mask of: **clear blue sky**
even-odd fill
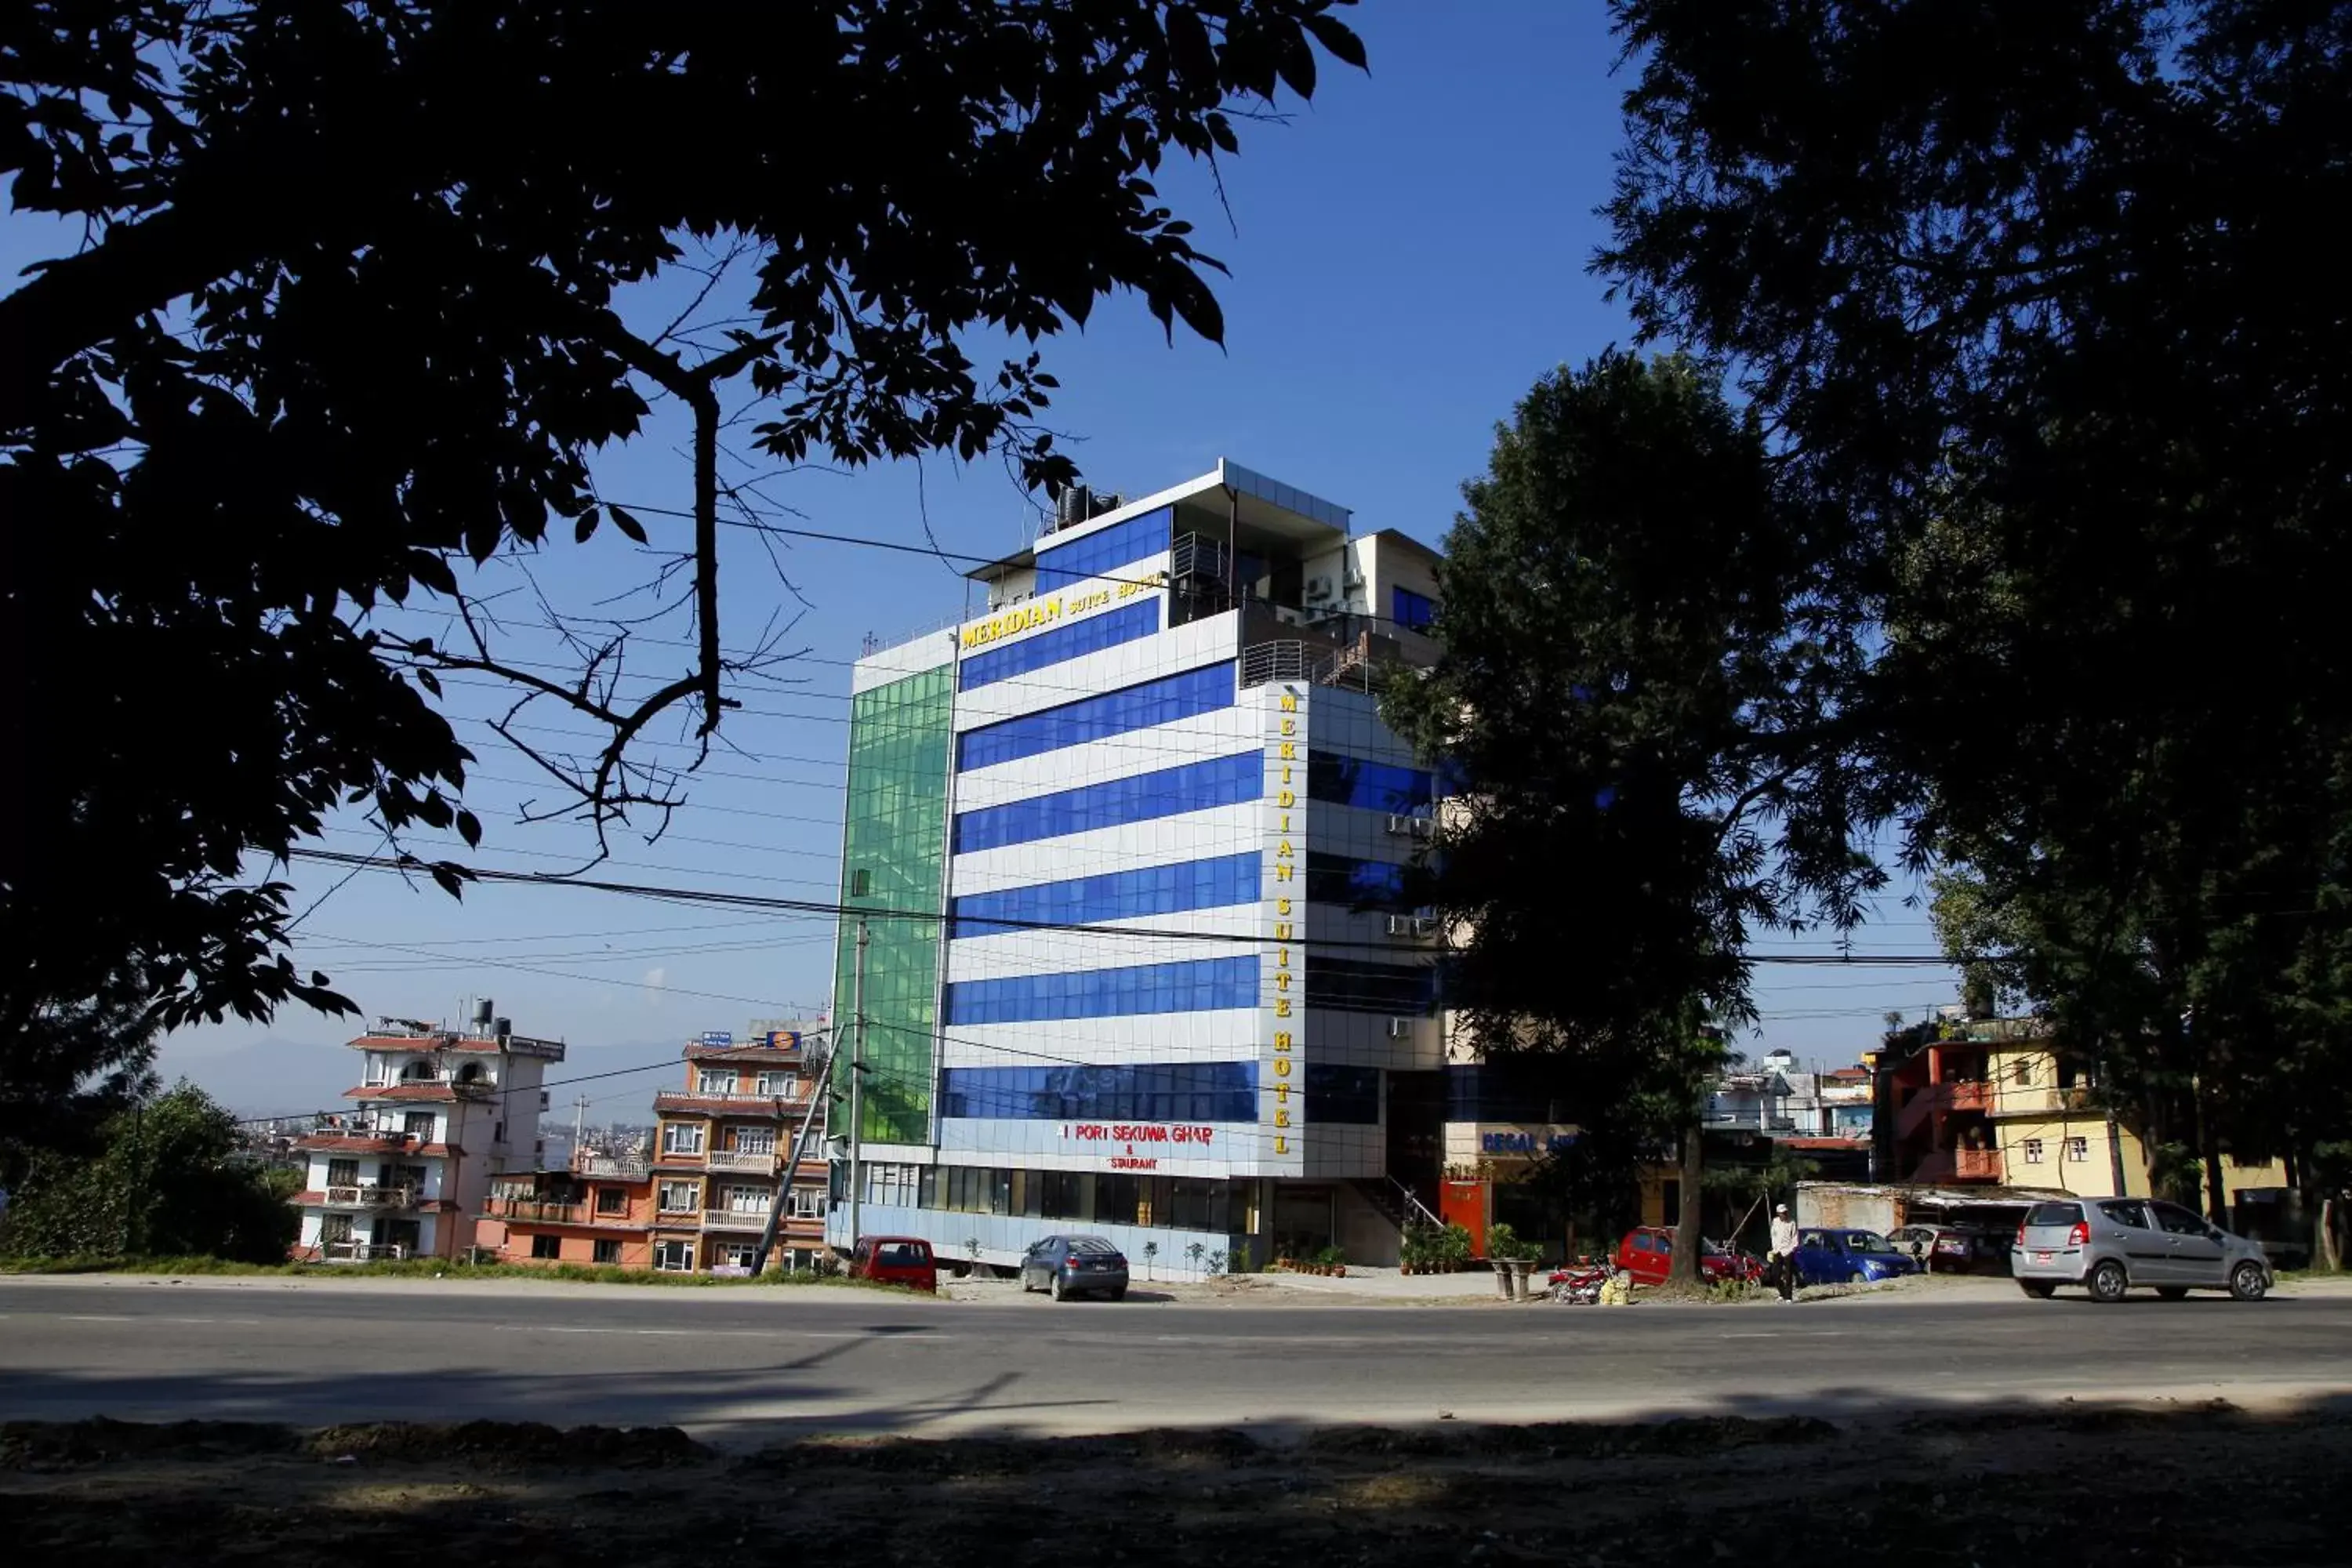
[[[1588,268],[1618,136],[1616,50],[1599,0],[1486,0],[1475,5],[1370,0],[1356,17],[1371,56],[1369,78],[1327,63],[1318,100],[1283,124],[1245,127],[1243,154],[1224,165],[1232,228],[1197,172],[1171,169],[1162,187],[1234,272],[1219,288],[1228,326],[1223,351],[1180,336],[1171,349],[1136,300],[1104,301],[1086,331],[1045,345],[1064,391],[1053,413],[1097,488],[1139,493],[1202,471],[1223,455],[1352,508],[1360,528],[1394,527],[1436,542],[1453,518],[1461,480],[1482,467],[1495,425],[1538,374],[1631,336]],[[299,962],[328,971],[368,1015],[455,1016],[460,996],[487,992],[523,1032],[568,1037],[581,1071],[656,1059],[689,1032],[821,1006],[830,987],[830,921],[751,918],[585,892],[477,888],[457,906],[436,890],[364,873],[334,890],[305,922]],[[659,844],[616,839],[611,877],[826,900],[835,894],[848,661],[869,632],[887,640],[955,616],[961,579],[939,562],[805,542],[781,555],[799,598],[785,591],[754,538],[730,537],[724,580],[730,643],[747,642],[772,613],[800,616],[789,641],[813,657],[786,674],[805,685],[751,694],[692,800]],[[850,476],[798,475],[770,487],[821,530],[920,543],[922,510],[946,549],[1001,552],[1021,542],[1031,508],[999,468],[932,464]],[[163,1060],[256,1112],[303,1109],[349,1076],[344,1026],[296,1008],[266,1027],[231,1023],[168,1040]],[[1878,1014],[1949,999],[1942,971],[1765,971],[1765,1033],[1745,1048],[1785,1045],[1802,1057],[1849,1060],[1878,1033]],[[522,760],[469,721],[481,775],[469,799],[488,826],[485,862],[537,869],[577,861],[577,829],[516,823],[518,802],[551,796]],[[643,579],[647,563],[609,530],[584,550],[552,549],[533,570],[556,601],[576,610]],[[666,430],[601,466],[607,495],[683,505],[687,475]],[[1893,906],[1858,946],[1917,952],[1929,936],[1914,913]],[[596,1119],[641,1110],[656,1079],[649,1076],[593,1085]],[[16,220],[5,234],[11,266],[42,252],[43,228]],[[337,878],[300,866],[298,906],[329,892]],[[356,821],[337,827],[333,847],[366,851],[373,835]],[[684,649],[651,646],[640,668],[674,673]],[[452,689],[457,710],[476,714],[486,693]],[[551,712],[548,731],[584,729]]]

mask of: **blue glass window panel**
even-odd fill
[[[1265,792],[1264,752],[1253,751],[961,813],[954,819],[952,840],[954,853],[965,853],[1255,800]]]
[[[1257,1063],[1244,1060],[1169,1064],[944,1068],[941,1074],[941,1115],[951,1118],[1042,1121],[1095,1120],[1185,1122],[1255,1122],[1257,1118]]]
[[[1235,693],[1234,666],[1228,660],[969,731],[959,737],[957,770],[965,772],[1170,722],[1232,705]]]
[[[1173,508],[1161,508],[1057,546],[1041,542],[1036,552],[1035,591],[1042,593],[1103,575],[1170,549]]]
[[[1436,602],[1430,597],[1400,586],[1392,588],[1392,619],[1402,629],[1425,632],[1433,623],[1436,611]]]
[[[1433,1003],[1433,973],[1427,965],[1397,965],[1308,955],[1304,976],[1304,1005],[1311,1008],[1406,1016],[1428,1013]]]
[[[1377,1068],[1310,1064],[1304,1070],[1304,1111],[1308,1122],[1376,1124],[1381,1121],[1381,1077]]]
[[[1253,851],[959,897],[951,901],[950,938],[984,936],[1041,924],[1088,924],[1253,902],[1260,897],[1260,854]]]
[[[1399,815],[1428,816],[1438,795],[1436,778],[1427,771],[1378,763],[1330,752],[1310,750],[1308,756],[1308,792],[1310,799]]]
[[[1254,1007],[1257,1003],[1258,961],[1252,953],[1213,959],[950,983],[943,988],[946,1021],[950,1026],[1007,1023]]]
[[[1305,871],[1306,897],[1311,902],[1339,904],[1353,908],[1394,909],[1402,907],[1407,868],[1400,864],[1359,859],[1312,850],[1307,853]]]
[[[962,658],[958,669],[959,689],[967,691],[1157,633],[1160,628],[1160,598],[1155,595],[1139,602]]]

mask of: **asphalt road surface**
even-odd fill
[[[2352,1294],[2313,1294],[2248,1306],[2220,1300],[2032,1302],[2004,1284],[1915,1297],[1718,1308],[1416,1307],[1148,1303],[950,1302],[826,1289],[683,1289],[261,1279],[160,1283],[42,1279],[0,1280],[0,1419],[244,1419],[314,1425],[375,1420],[532,1419],[557,1424],[673,1424],[730,1446],[818,1433],[1081,1432],[1212,1424],[1279,1429],[1328,1422],[1530,1421],[1708,1412],[1858,1416],[1990,1401],[2227,1399],[2242,1405],[2352,1402]]]

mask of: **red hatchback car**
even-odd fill
[[[864,1237],[857,1243],[848,1269],[852,1278],[903,1286],[925,1292],[937,1293],[937,1268],[930,1244],[923,1238],[883,1236]]]
[[[1616,1266],[1629,1273],[1637,1285],[1664,1284],[1670,1270],[1675,1231],[1662,1226],[1641,1226],[1625,1234],[1615,1255]],[[1727,1279],[1761,1280],[1761,1262],[1710,1241],[1703,1241],[1700,1263],[1703,1280],[1709,1284]]]

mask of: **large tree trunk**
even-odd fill
[[[1702,1130],[1695,1124],[1684,1133],[1680,1173],[1681,1205],[1668,1277],[1671,1281],[1699,1282],[1701,1276],[1699,1258],[1701,1249],[1704,1156]]]
[[[2336,1230],[2337,1205],[2336,1201],[2333,1196],[2321,1200],[2316,1228],[2316,1237],[2319,1251],[2326,1269],[2332,1273],[2343,1268],[2343,1254]]]
[[[2200,1076],[2197,1089],[2197,1126],[2200,1152],[2204,1164],[2207,1191],[2207,1216],[2214,1225],[2226,1227],[2230,1221],[2217,1116],[2210,1103],[2210,1092]]]

